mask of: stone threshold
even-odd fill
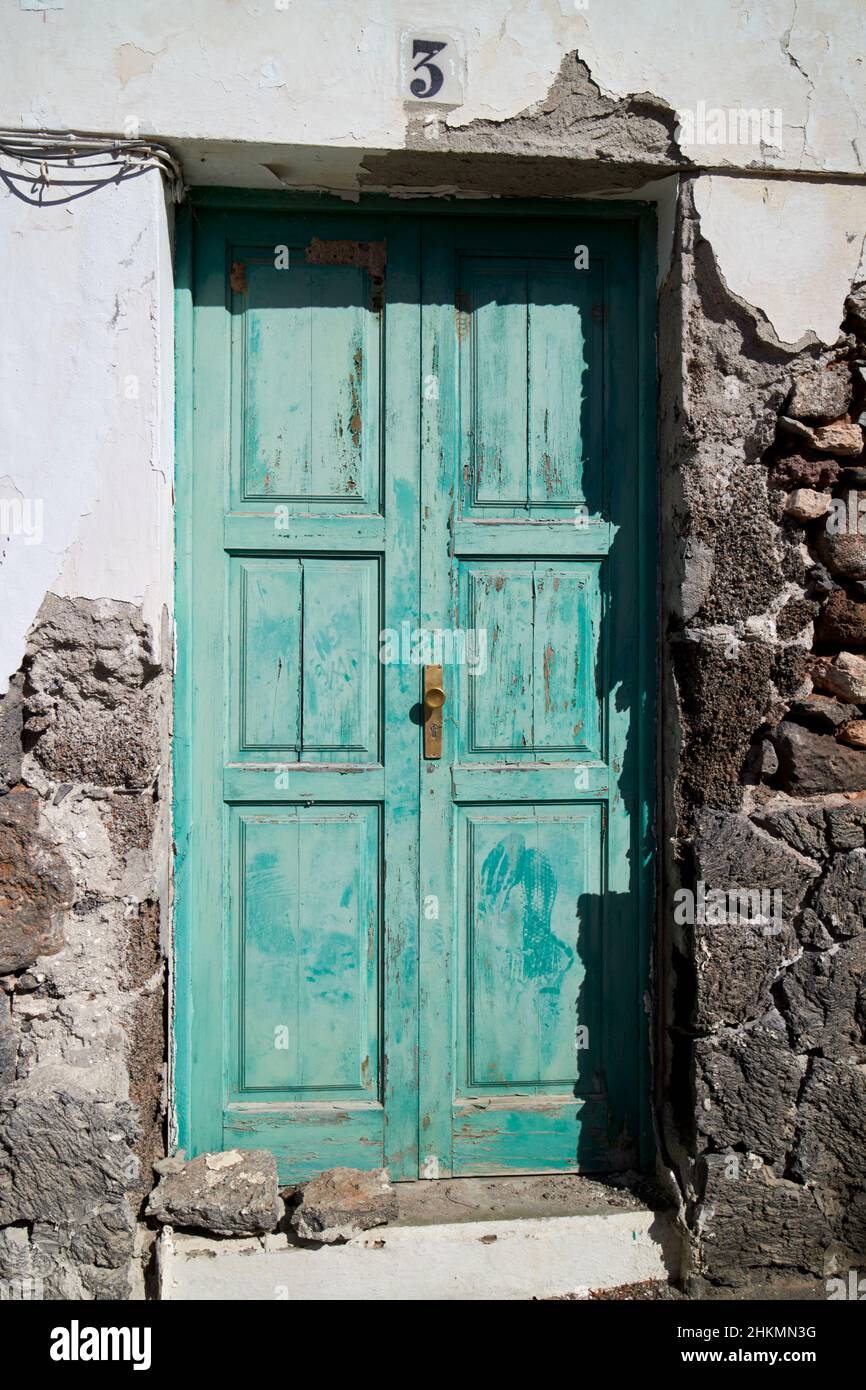
[[[300,1244],[291,1233],[224,1240],[164,1227],[156,1250],[160,1299],[175,1301],[386,1301],[511,1300],[587,1296],[596,1291],[677,1278],[680,1270],[680,1240],[672,1213],[657,1202],[651,1190],[641,1197],[641,1183],[615,1186],[580,1177],[483,1178],[397,1184],[399,1219],[338,1245]]]

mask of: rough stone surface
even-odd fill
[[[819,866],[755,826],[748,817],[706,809],[698,817],[693,841],[697,875],[711,889],[747,888],[757,885],[781,893],[784,919],[791,920],[810,885],[820,872]]]
[[[56,711],[53,724],[41,738],[37,756],[47,771],[59,779],[88,782],[106,786],[147,787],[153,780],[157,765],[156,754],[151,732],[153,721],[149,698],[143,697],[130,702],[129,707],[121,711],[90,708],[87,712],[64,707]]]
[[[695,1219],[701,1234],[700,1255],[702,1272],[715,1282],[734,1285],[740,1281],[743,1270],[777,1268],[800,1269],[820,1276],[824,1271],[824,1252],[832,1240],[833,1226],[821,1208],[815,1193],[804,1185],[777,1177],[770,1168],[745,1154],[709,1155],[698,1163],[698,1176],[704,1184]]]
[[[827,494],[818,492],[813,489],[800,487],[794,490],[789,496],[785,505],[785,513],[796,521],[807,523],[815,520],[825,515],[829,511],[830,500]]]
[[[764,778],[771,777],[778,769],[778,757],[772,743],[767,739],[762,739],[760,745],[760,768],[761,774]]]
[[[812,597],[791,598],[776,615],[776,629],[777,637],[781,640],[790,639],[805,631],[813,622],[818,610],[818,606]]]
[[[22,764],[22,737],[24,710],[23,701],[23,677],[19,672],[11,680],[6,694],[0,697],[0,794],[9,790],[20,781]]]
[[[745,1278],[822,1276],[833,1259],[866,1259],[866,1148],[856,1120],[843,1127],[833,1103],[862,1116],[864,1015],[861,863],[865,851],[866,754],[835,737],[846,724],[866,717],[855,663],[865,649],[857,605],[866,598],[866,536],[830,533],[817,514],[833,491],[866,489],[860,414],[866,381],[855,372],[856,393],[850,398],[850,358],[866,363],[866,289],[848,306],[850,335],[832,349],[781,349],[768,325],[729,294],[693,215],[688,179],[660,323],[662,511],[670,544],[663,547],[664,609],[669,641],[664,702],[674,724],[665,728],[664,765],[678,768],[664,806],[666,901],[677,902],[671,890],[705,884],[760,890],[782,883],[783,927],[772,934],[736,918],[715,926],[667,919],[674,984],[665,1011],[668,1033],[659,1109],[664,1143],[682,1191],[694,1271],[709,1285],[739,1286]],[[794,517],[784,509],[796,488],[824,495],[793,502]],[[791,859],[810,872],[784,883]],[[765,852],[766,841],[776,844],[779,860]]]
[[[812,1053],[844,1061],[866,1063],[866,937],[860,936],[827,950],[807,950],[785,974],[780,984],[780,999],[785,1009],[785,1016],[798,1053]],[[832,946],[832,940],[826,935],[827,944]]]
[[[817,452],[831,454],[837,456],[858,456],[863,450],[863,434],[860,426],[853,422],[845,420],[823,425],[809,426],[802,421],[787,417],[781,417],[780,426],[786,434],[795,438],[802,444]]]
[[[827,734],[823,734],[783,720],[774,731],[773,740],[779,759],[778,783],[792,795],[812,795],[840,791],[866,791],[866,754],[860,750],[848,747]]]
[[[820,563],[816,563],[808,569],[809,594],[812,599],[821,600],[831,594],[838,585],[830,574],[826,566]],[[856,584],[864,581],[855,581]]]
[[[325,1243],[345,1242],[361,1232],[397,1219],[397,1198],[387,1169],[377,1169],[367,1172],[350,1168],[333,1168],[304,1186],[301,1203],[292,1215],[291,1224],[300,1238]]]
[[[283,1216],[283,1203],[280,1196],[275,1158],[268,1149],[204,1153],[185,1163],[172,1159],[158,1165],[160,1180],[148,1199],[146,1214],[160,1223],[206,1230],[218,1235],[272,1232]]]
[[[810,801],[797,802],[786,798],[768,803],[753,813],[752,818],[757,825],[783,840],[796,850],[814,860],[824,860],[830,854],[864,847],[866,843],[866,794],[851,794],[843,800],[837,796],[821,804]]]
[[[828,853],[826,820],[824,808],[807,802],[802,804],[795,803],[776,808],[766,808],[753,816],[755,824],[781,839],[798,852],[814,860],[824,859]]]
[[[866,1077],[861,1067],[817,1057],[811,1064],[798,1109],[799,1126],[793,1167],[802,1180],[820,1184],[823,1180],[835,1190],[861,1186],[863,1156],[866,1151]]]
[[[26,693],[26,731],[36,739],[35,754],[43,768],[59,780],[81,781],[106,786],[141,788],[152,784],[160,758],[152,681],[160,669],[153,661],[149,633],[131,606],[94,601],[87,605],[49,596],[29,647]]]
[[[863,1260],[863,1252],[866,1248],[866,1196],[862,1189],[849,1188],[841,1205],[842,1209],[837,1218],[841,1252],[836,1255],[837,1266],[846,1264],[850,1267],[862,1268]]]
[[[815,687],[843,700],[859,703],[866,700],[866,658],[850,652],[844,651],[832,658],[822,658],[814,663],[812,672]]]
[[[153,661],[149,632],[132,604],[47,597],[29,635],[26,659],[9,689],[18,713],[4,722],[11,734],[1,750],[13,787],[0,801],[0,1279],[4,1261],[16,1263],[18,1277],[40,1281],[46,1296],[84,1300],[130,1297],[136,1215],[150,1185],[151,1164],[165,1152],[165,961],[160,929],[167,895],[167,865],[156,846],[168,844],[168,809],[158,768],[168,764],[167,682]]]
[[[859,718],[847,721],[838,728],[836,735],[837,741],[857,749],[866,749],[866,720]]]
[[[28,1275],[43,1279],[46,1296],[60,1298],[129,1297],[129,1274],[134,1247],[135,1221],[126,1197],[128,1182],[138,1174],[133,1148],[138,1129],[132,1108],[122,1102],[100,1101],[60,1092],[8,1095],[0,1101],[0,1226],[25,1222],[32,1226],[28,1249],[18,1252]]]
[[[854,289],[850,295],[846,298],[845,305],[846,314],[852,327],[861,337],[866,338],[866,285],[860,285]]]
[[[35,792],[23,787],[0,798],[0,974],[21,970],[33,963],[40,955],[57,953],[63,946],[63,915],[71,905],[73,888],[70,874],[61,856],[40,830],[40,800]]]
[[[847,853],[837,855],[833,860],[814,895],[812,903],[814,910],[832,935],[837,938],[859,935],[866,927],[866,849],[854,849]]]
[[[812,694],[808,699],[794,702],[791,706],[788,717],[790,721],[801,724],[821,732],[833,732],[846,721],[857,716],[858,710],[856,705],[840,702],[830,697]]]
[[[844,851],[864,847],[866,843],[866,797],[853,797],[841,805],[829,808],[826,813],[826,822],[829,845],[833,851]]]
[[[838,533],[829,532],[824,528],[819,528],[816,546],[817,554],[831,573],[842,578],[859,580],[866,578],[866,537],[858,534]]]
[[[859,648],[866,647],[866,602],[853,599],[842,589],[836,589],[829,597],[820,612],[815,634],[816,640],[821,643],[846,648],[854,647]]]
[[[688,1021],[691,1029],[700,1034],[737,1026],[764,1017],[773,1005],[772,990],[784,967],[798,954],[798,943],[793,929],[786,926],[766,931],[758,925],[730,922],[694,929],[694,998],[692,1014]]]
[[[783,1020],[777,1014],[746,1029],[734,1030],[698,1040],[695,1044],[697,1120],[698,1131],[719,1150],[743,1144],[768,1162],[783,1162],[796,1130],[797,1099],[804,1071],[797,1057],[791,1052]]]
[[[797,916],[795,920],[795,929],[798,940],[802,945],[820,950],[825,950],[833,946],[833,939],[827,931],[817,914],[810,907],[806,907]],[[787,975],[785,975],[780,984],[779,989],[781,990]],[[777,990],[777,1003],[780,996]]]
[[[824,423],[833,421],[846,414],[851,401],[852,393],[850,373],[843,363],[833,367],[817,366],[797,377],[786,407],[787,414],[798,419]]]
[[[774,462],[770,476],[773,483],[785,491],[801,487],[810,489],[827,488],[834,486],[838,480],[840,472],[840,465],[835,459],[824,457],[810,458],[799,452],[778,457]]]
[[[17,1034],[12,1022],[10,1001],[8,997],[0,994],[0,1091],[14,1081],[18,1054],[18,1043]]]
[[[748,754],[752,730],[760,724],[761,711],[770,698],[773,656],[764,644],[742,644],[734,657],[726,657],[726,648],[717,642],[677,642],[672,649],[686,738],[681,757],[678,798],[683,804],[738,807],[741,802],[740,775]]]

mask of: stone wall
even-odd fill
[[[158,846],[167,841],[167,679],[155,659],[151,635],[134,605],[104,600],[64,599],[48,595],[30,632],[25,660],[0,705],[0,1099],[0,1280],[35,1280],[42,1296],[78,1299],[128,1297],[134,1290],[136,1216],[150,1187],[152,1162],[162,1155],[166,1049],[164,953],[161,935],[166,890]]]
[[[781,347],[766,321],[728,291],[701,231],[689,181],[683,187],[673,271],[664,293],[661,318],[664,674],[663,753],[665,879],[658,970],[662,1024],[658,1093],[663,1147],[681,1185],[696,1283],[730,1284],[781,1274],[822,1278],[866,1259],[866,709],[866,536],[830,533],[827,523],[833,501],[866,486],[866,458],[861,421],[866,399],[866,291],[851,294],[835,346]],[[777,912],[755,918],[744,898],[726,899],[726,911],[697,910],[698,895],[764,890]]]

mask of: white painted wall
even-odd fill
[[[0,539],[0,689],[22,662],[26,635],[46,592],[91,598],[106,597],[142,604],[158,644],[162,604],[172,605],[172,276],[168,220],[160,175],[152,170],[133,180],[103,188],[66,205],[36,208],[4,189],[0,195],[0,279],[4,287],[3,329],[0,335],[0,497],[29,501],[31,521],[41,513],[41,535],[14,533],[15,513],[7,512],[7,531]]]
[[[829,346],[838,338],[844,298],[853,280],[866,278],[864,251],[866,232],[866,186],[848,184],[732,178],[709,176],[696,182],[695,205],[700,217],[701,230],[714,249],[719,269],[730,291],[765,313],[780,341],[791,346],[812,332]]]
[[[463,38],[467,66],[466,101],[449,116],[454,124],[509,117],[545,97],[565,53],[577,49],[602,91],[612,96],[648,91],[675,108],[780,108],[784,128],[783,153],[741,145],[696,147],[693,157],[706,162],[862,173],[866,163],[866,9],[861,0],[500,0],[436,0],[272,0],[111,0],[110,5],[52,0],[53,9],[30,9],[45,0],[1,0],[0,41],[6,54],[0,123],[12,128],[45,127],[114,132],[136,117],[143,132],[177,140],[218,140],[383,150],[403,147],[407,120],[400,87],[399,46],[401,32],[432,27]]]

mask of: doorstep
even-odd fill
[[[579,1176],[453,1179],[397,1184],[399,1220],[370,1230],[341,1245],[300,1245],[288,1234],[225,1240],[163,1228],[158,1248],[160,1298],[177,1301],[364,1301],[521,1300],[576,1295],[654,1280],[666,1282],[679,1275],[680,1242],[672,1211],[638,1195],[641,1184],[631,1190]]]

